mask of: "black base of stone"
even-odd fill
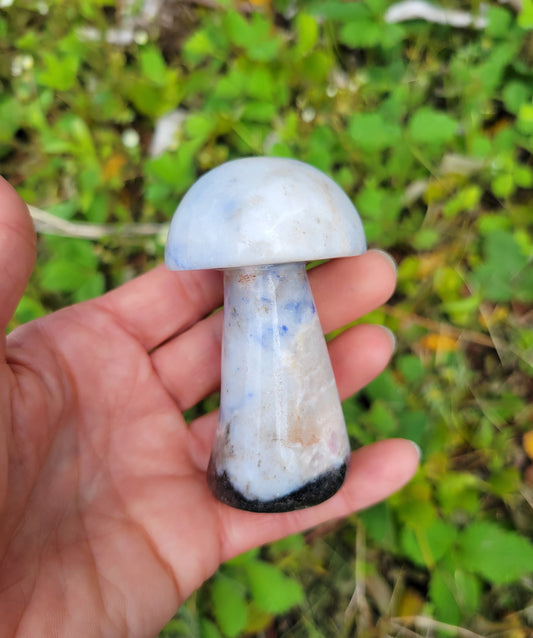
[[[331,497],[339,490],[343,483],[347,472],[347,461],[335,469],[324,473],[297,490],[278,498],[269,501],[253,500],[248,499],[234,488],[225,471],[222,475],[217,474],[211,462],[210,462],[207,473],[208,484],[213,495],[220,501],[235,508],[252,512],[273,513],[287,512],[310,507],[323,502]]]

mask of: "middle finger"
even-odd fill
[[[333,331],[362,316],[386,301],[393,292],[395,283],[395,270],[390,261],[380,251],[370,251],[361,257],[338,259],[309,271],[309,277],[318,312],[324,332]],[[222,312],[217,312],[194,325],[188,330],[166,343],[152,354],[152,363],[162,382],[182,410],[187,409],[215,390],[220,385],[220,356],[222,332]]]

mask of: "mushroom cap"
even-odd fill
[[[347,195],[333,180],[316,168],[294,159],[264,157],[250,157],[227,162],[204,174],[185,194],[172,219],[165,250],[165,261],[168,268],[175,270],[219,269],[248,266],[310,261],[362,254],[366,249],[365,235],[360,217]]]

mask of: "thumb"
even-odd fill
[[[12,187],[0,175],[0,316],[1,344],[7,325],[15,310],[26,286],[34,265],[36,250],[36,237],[31,218],[25,204]]]

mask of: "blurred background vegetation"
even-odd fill
[[[49,213],[34,212],[39,234],[37,267],[10,327],[114,287],[161,262],[167,222],[183,194],[200,174],[228,159],[248,155],[290,156],[312,163],[336,179],[355,202],[363,218],[370,245],[391,251],[399,265],[399,289],[391,302],[364,320],[387,324],[398,336],[398,351],[388,370],[344,406],[354,448],[391,435],[411,438],[423,448],[420,472],[402,492],[364,512],[246,554],[228,563],[188,601],[160,635],[168,637],[230,638],[240,636],[359,637],[478,636],[525,638],[533,635],[533,232],[533,3],[486,4],[441,0],[450,25],[417,18],[396,22],[390,0],[339,1],[259,0],[249,3],[236,0],[0,0],[0,171],[29,203]],[[214,396],[196,409],[198,413],[216,404]],[[468,12],[467,26],[456,20]]]

